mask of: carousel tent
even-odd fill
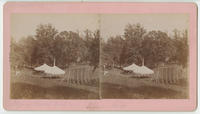
[[[141,66],[141,67],[133,72],[144,75],[149,75],[154,73],[154,71],[145,66]]]
[[[128,71],[133,71],[133,72],[139,69],[140,67],[133,63],[132,65],[128,66],[123,68],[123,70]]]
[[[34,68],[34,70],[39,71],[44,71],[50,68],[51,67],[46,64],[44,64],[38,67]]]
[[[54,75],[58,75],[65,74],[65,71],[64,71],[58,67],[56,66],[52,66],[54,67],[51,67],[45,70],[45,73]]]
[[[128,66],[123,68],[123,70],[128,71],[132,71],[137,74],[146,75],[153,74],[154,72],[154,71],[143,65],[144,66],[137,66],[137,65],[133,63],[132,65]]]

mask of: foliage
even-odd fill
[[[54,62],[54,58],[56,61],[56,65],[62,68],[66,68],[74,64],[88,64],[94,67],[94,71],[99,65],[100,59],[102,64],[108,64],[114,66],[126,66],[133,63],[139,65],[143,64],[151,68],[155,67],[161,63],[169,64],[172,63],[176,63],[182,65],[183,67],[187,66],[189,49],[188,42],[188,33],[186,29],[181,35],[180,31],[174,29],[174,36],[170,37],[166,32],[153,30],[148,32],[141,24],[128,24],[124,29],[124,34],[122,35],[111,36],[106,42],[102,41],[100,35],[100,30],[93,31],[87,30],[84,31],[83,35],[80,35],[79,32],[69,31],[64,31],[58,32],[58,30],[50,24],[42,24],[37,27],[34,36],[28,36],[24,38],[17,42],[11,37],[11,48],[10,59],[12,67],[21,66],[29,66],[34,67],[45,63],[52,66]]]
[[[186,29],[182,34],[181,36],[180,31],[176,30],[174,30],[174,38],[173,42],[176,50],[175,50],[176,52],[173,58],[172,57],[172,61],[177,61],[175,62],[183,66],[184,67],[186,67],[188,63],[189,52],[188,37],[188,32]]]
[[[103,48],[103,53],[104,57],[101,57],[106,60],[107,60],[105,64],[112,64],[113,62],[117,65],[122,66],[126,66],[130,64],[134,63],[138,65],[142,65],[143,64],[151,68],[155,67],[161,63],[168,64],[175,63],[179,64],[183,66],[186,66],[188,61],[188,39],[187,30],[186,30],[182,33],[182,37],[180,34],[179,36],[177,32],[174,33],[174,37],[169,37],[167,33],[162,31],[157,31],[153,30],[147,32],[142,25],[138,24],[129,24],[125,27],[124,31],[124,35],[120,37],[120,41],[117,37],[119,36],[113,37],[113,36],[108,39],[107,42],[104,43]]]
[[[111,61],[110,62],[110,64],[116,64],[121,62],[120,56],[119,52],[122,52],[123,46],[123,41],[124,41],[121,36],[117,36],[115,37],[111,37],[109,40],[108,38],[107,45],[106,44],[103,48],[103,50],[108,58],[107,62]]]
[[[36,35],[34,36],[29,36],[20,40],[19,42],[15,42],[13,38],[12,37],[11,46],[11,52],[10,56],[11,60],[11,63],[15,63],[18,66],[24,65],[33,67],[44,64],[45,63],[51,66],[54,64],[54,59],[56,64],[56,65],[62,68],[64,68],[68,67],[73,64],[90,63],[90,65],[94,66],[94,68],[98,67],[99,61],[99,49],[100,35],[100,31],[98,30],[93,33],[94,32],[85,32],[86,35],[81,37],[78,32],[68,31],[64,31],[58,32],[55,27],[54,27],[50,24],[46,24],[44,25],[39,25],[36,30]]]

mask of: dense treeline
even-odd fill
[[[100,36],[100,32],[101,31],[97,30],[93,32],[89,30],[85,30],[83,36],[79,35],[79,32],[67,31],[58,32],[58,30],[50,24],[43,24],[45,25],[40,25],[37,27],[35,36],[29,36],[25,38],[22,38],[20,41],[16,42],[13,37],[12,39],[11,37],[11,49],[10,58],[11,64],[13,67],[26,66],[34,67],[45,63],[49,65],[53,65],[54,61],[55,58],[56,62],[56,65],[62,68],[66,68],[74,64],[88,64],[93,65],[95,69],[98,66],[99,62],[99,48]]]
[[[147,32],[147,30],[139,24],[129,24],[125,27],[124,32],[124,34],[111,37],[106,41],[102,42],[103,46],[103,53],[101,57],[102,59],[102,63],[105,64],[113,66],[126,66],[131,64],[134,63],[138,65],[142,65],[143,64],[151,68],[157,67],[158,65],[163,64],[178,64],[183,66],[183,67],[187,66],[188,60],[188,47],[189,49],[188,42],[188,33],[186,29],[183,33],[175,29],[174,32],[173,30],[174,35],[170,37],[166,32],[152,30]]]
[[[80,35],[79,32],[69,31],[64,31],[58,32],[58,30],[50,24],[42,24],[37,27],[34,36],[30,36],[23,38],[17,42],[11,37],[11,48],[10,59],[12,67],[27,66],[34,67],[45,63],[52,66],[54,62],[54,58],[56,61],[56,65],[62,68],[66,68],[74,64],[88,64],[94,67],[94,71],[99,65],[100,58],[102,64],[106,64],[116,66],[126,66],[133,63],[140,65],[144,62],[145,65],[151,68],[155,67],[161,63],[169,64],[173,63],[181,65],[184,67],[187,66],[188,60],[188,53],[189,49],[188,42],[188,34],[187,30],[181,32],[177,30],[174,30],[174,35],[170,37],[166,32],[151,30],[153,31],[148,31],[143,27],[139,24],[129,24],[125,27],[123,35],[119,35],[110,37],[107,41],[101,41],[101,47],[100,44],[100,30],[93,31],[85,30],[83,34]]]

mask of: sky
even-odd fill
[[[99,28],[98,19],[98,15],[90,14],[12,14],[11,19],[11,36],[17,41],[19,40],[23,37],[25,37],[29,35],[35,35],[35,31],[38,25],[41,24],[51,24],[59,31],[57,32],[66,31],[77,31],[82,32],[88,29],[93,31]]]
[[[116,14],[118,15],[114,14],[112,15],[110,14],[105,14],[101,16],[103,17],[101,20],[103,24],[102,25],[102,31],[101,31],[104,36],[104,37],[108,38],[111,36],[119,35],[123,35],[124,33],[124,29],[127,24],[135,24],[139,23],[148,31],[155,30],[159,30],[165,32],[166,32],[170,35],[172,35],[174,29],[183,30],[188,29],[189,25],[189,15],[185,14]]]
[[[189,15],[187,14],[12,14],[11,17],[11,36],[18,41],[19,40],[24,37],[31,35],[35,35],[35,30],[39,24],[46,24],[50,23],[51,24],[60,32],[65,30],[70,31],[78,31],[82,34],[84,30],[88,29],[92,31],[96,31],[94,30],[99,29],[101,30],[101,37],[107,40],[109,37],[119,35],[123,35],[125,26],[129,23],[129,24],[133,24],[140,23],[147,31],[156,30],[160,30],[166,32],[170,35],[172,35],[172,31],[175,29],[181,30],[188,29],[189,25]]]

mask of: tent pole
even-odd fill
[[[55,57],[54,59],[54,67],[55,65]]]
[[[144,58],[142,58],[142,66],[144,66]]]

